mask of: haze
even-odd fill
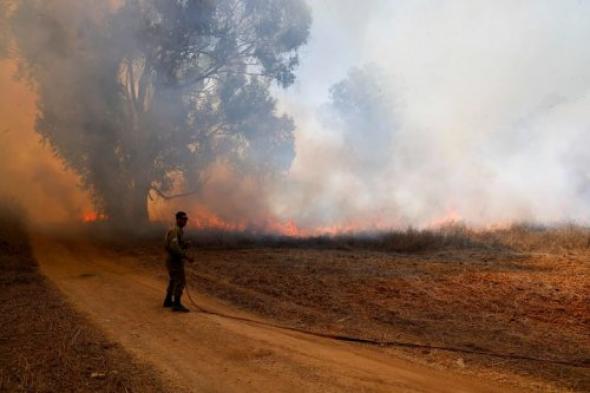
[[[200,195],[169,201],[157,201],[150,203],[151,220],[167,220],[173,210],[183,207],[211,223],[247,228],[266,227],[280,232],[292,227],[309,233],[327,231],[427,227],[450,221],[461,221],[477,227],[525,221],[548,223],[572,221],[583,224],[590,222],[590,156],[589,143],[590,33],[590,3],[573,1],[390,1],[309,0],[313,19],[308,43],[300,48],[300,66],[295,70],[296,82],[285,90],[275,86],[272,90],[281,111],[293,117],[295,125],[295,157],[284,179],[259,186],[225,173],[221,168]],[[4,179],[1,194],[22,201],[28,211],[35,212],[41,200],[59,206],[51,216],[56,220],[78,219],[92,209],[89,199],[78,186],[73,171],[51,169],[52,176],[39,176],[39,168],[55,168],[58,160],[50,155],[48,146],[40,147],[30,119],[34,100],[28,98],[28,109],[23,109],[23,96],[34,94],[26,83],[10,81],[14,68],[13,60],[2,60],[2,90],[0,104],[5,127],[23,137],[0,136],[2,152],[0,173]],[[355,96],[371,106],[352,113],[344,113],[334,86],[345,81],[362,81],[362,95]],[[14,167],[14,152],[25,150],[36,157]]]

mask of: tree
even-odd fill
[[[373,172],[382,168],[384,163],[391,161],[392,138],[398,127],[395,110],[396,104],[389,79],[386,72],[376,65],[367,65],[361,68],[354,68],[350,70],[346,78],[334,84],[330,89],[330,101],[327,107],[328,126],[335,129],[340,130],[342,136],[349,151],[347,155],[354,168],[362,172],[369,171]]]
[[[7,56],[10,50],[11,39],[10,38],[9,18],[12,12],[12,3],[8,0],[0,0],[0,60]]]
[[[170,198],[197,192],[206,180],[206,171],[213,161],[222,161],[240,170],[274,177],[288,169],[293,158],[293,122],[288,116],[276,114],[276,104],[269,91],[272,82],[287,88],[294,80],[294,70],[298,63],[297,50],[308,38],[311,17],[304,0],[126,0],[116,9],[95,1],[27,0],[19,4],[12,16],[13,32],[22,57],[23,72],[36,85],[39,96],[39,112],[36,129],[64,162],[81,175],[83,184],[91,193],[98,211],[118,222],[147,221],[147,200],[157,195]],[[180,177],[186,189],[179,194],[170,195]]]

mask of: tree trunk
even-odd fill
[[[134,191],[131,198],[130,202],[128,217],[129,222],[131,222],[135,225],[145,225],[149,223],[148,200],[148,187],[141,187]]]
[[[148,205],[148,187],[138,187],[134,189],[128,189],[122,190],[114,195],[108,195],[108,202],[105,207],[108,218],[115,228],[119,230],[136,232],[141,228],[145,228],[149,222]]]

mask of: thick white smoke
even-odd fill
[[[280,102],[280,111],[293,116],[297,128],[295,137],[296,157],[285,180],[271,178],[262,184],[215,167],[215,174],[200,195],[151,205],[151,218],[166,220],[177,209],[206,212],[225,224],[282,231],[288,221],[310,232],[433,225],[448,220],[461,220],[473,225],[504,224],[522,220],[543,222],[572,221],[590,225],[590,52],[590,2],[573,1],[381,0],[308,0],[314,18],[308,44],[301,49],[295,84],[286,90],[276,88],[273,92]],[[5,116],[0,131],[0,147],[5,152],[21,152],[22,137],[15,107],[22,104],[10,91],[7,87],[0,108]],[[71,20],[79,20],[79,15],[107,13],[106,2],[91,9],[65,1],[53,3],[55,21],[74,34],[80,34]],[[12,163],[4,167],[12,195],[27,202],[12,184],[28,178],[29,162],[39,164],[40,159],[21,161],[15,153],[6,154]],[[88,196],[75,194],[65,204],[77,207],[56,215],[56,219],[69,215],[80,216],[89,208]],[[33,194],[54,198],[77,186],[71,177]],[[28,113],[23,113],[32,144],[37,142],[32,130],[35,96],[30,96]],[[0,55],[8,53],[6,25],[0,26]],[[47,38],[23,28],[26,42]],[[7,86],[11,73],[0,72],[0,84]],[[61,73],[62,78],[72,79],[73,72]],[[38,201],[28,203],[36,210]],[[51,64],[65,60],[58,56]]]
[[[296,143],[297,156],[291,170],[288,184],[272,195],[273,208],[280,217],[291,218],[302,227],[356,227],[425,226],[449,219],[460,219],[469,224],[485,225],[526,220],[544,222],[569,221],[590,223],[590,71],[590,3],[575,1],[376,1],[362,4],[354,1],[326,0],[313,3],[314,19],[310,43],[302,55],[302,65],[294,89],[277,93],[283,106],[295,116],[297,126]],[[372,138],[375,119],[367,119],[367,127],[356,125],[357,139],[348,137],[350,124],[326,120],[332,108],[329,87],[349,77],[352,68],[366,69],[367,63],[384,72],[377,78],[381,92],[391,99],[382,123],[390,126],[391,140],[384,145],[384,138]],[[380,166],[366,165],[354,154],[363,136],[376,153],[386,148],[387,153]]]

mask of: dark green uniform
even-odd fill
[[[183,229],[177,226],[167,232],[165,242],[165,248],[168,255],[167,257],[166,264],[169,275],[169,284],[167,290],[167,296],[172,296],[178,301],[182,295],[186,282],[185,278],[184,261],[187,256],[185,252],[187,247],[185,242],[183,240]]]

